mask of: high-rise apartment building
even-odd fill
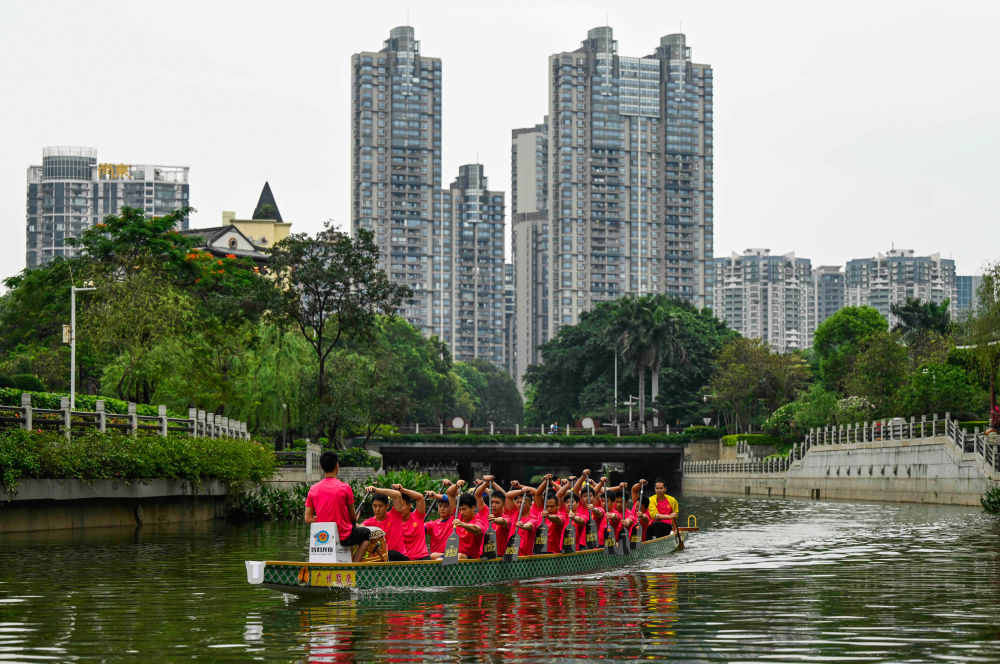
[[[515,238],[517,293],[538,302],[527,307],[534,329],[518,332],[518,354],[537,362],[536,347],[563,326],[576,323],[580,313],[599,303],[626,295],[659,293],[686,298],[699,307],[713,305],[713,73],[710,66],[693,62],[684,34],[665,35],[649,57],[620,56],[610,26],[591,29],[579,50],[552,55],[549,60],[549,97],[546,156],[548,176],[543,180],[531,174],[548,189],[543,205],[547,220],[531,227],[545,238]],[[527,178],[521,167],[532,160],[520,158],[534,129],[514,136],[518,185]],[[520,192],[515,207],[514,231],[528,223],[521,215],[530,214]],[[527,259],[517,250],[530,245],[544,255]],[[520,286],[539,283],[539,292]],[[518,305],[518,326],[525,320]]]
[[[845,276],[841,266],[819,266],[813,270],[813,303],[811,308],[812,319],[809,327],[813,333],[816,328],[831,316],[845,306]]]
[[[548,339],[549,291],[549,263],[550,259],[548,206],[548,119],[530,128],[514,129],[512,133],[511,198],[513,280],[515,293],[513,333],[514,339],[513,357],[510,363],[510,371],[519,387],[527,366],[541,361],[537,347]]]
[[[515,319],[515,292],[513,262],[505,262],[503,267],[504,281],[504,367],[510,375],[515,376],[515,355],[514,351],[516,330]]]
[[[956,298],[953,302],[950,308],[954,310],[953,318],[958,319],[962,319],[966,318],[977,308],[979,303],[978,296],[978,291],[983,279],[981,275],[974,276],[970,275],[959,275],[955,277],[956,283]]]
[[[422,56],[412,26],[395,27],[379,52],[361,52],[352,56],[352,230],[367,229],[373,231],[381,253],[381,266],[394,282],[410,286],[414,296],[401,307],[400,314],[426,335],[437,334],[442,324],[440,313],[435,316],[434,309],[444,311],[446,287],[435,280],[449,260],[450,246],[441,244],[439,222],[441,215],[441,59]]]
[[[447,344],[455,361],[466,361],[475,358],[487,359],[499,367],[504,367],[504,231],[505,197],[503,191],[490,191],[482,164],[468,164],[460,167],[458,176],[442,196],[444,214],[440,234],[435,234],[438,254],[445,257],[445,261],[434,261],[441,271],[433,277],[443,288],[435,296],[432,320],[436,326],[430,332],[436,334]],[[436,299],[439,294],[443,304],[439,307]]]
[[[773,257],[767,249],[748,249],[741,255],[733,253],[728,257],[715,258],[715,314],[743,336],[763,339],[773,349],[780,352],[808,348],[812,346],[811,305],[813,298],[813,275],[810,259],[796,258],[793,253]]]
[[[108,215],[117,214],[122,207],[142,209],[149,216],[160,216],[189,205],[189,167],[116,163],[98,163],[96,149],[87,147],[45,147],[42,154],[42,164],[29,166],[27,173],[26,246],[26,264],[28,268],[39,266],[58,256],[73,256],[76,248],[67,245],[66,240],[77,237]],[[179,230],[187,229],[186,218]]]
[[[955,263],[950,259],[943,259],[936,253],[929,256],[915,256],[913,250],[893,250],[885,254],[879,254],[872,258],[855,259],[847,262],[845,269],[845,306],[869,306],[875,308],[893,324],[895,320],[890,311],[892,303],[903,303],[907,297],[938,303],[946,299],[955,302],[957,298]],[[956,317],[956,311],[950,307],[952,318]]]

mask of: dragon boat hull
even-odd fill
[[[546,554],[520,557],[515,562],[504,562],[501,557],[493,560],[461,560],[449,567],[438,561],[419,561],[358,563],[320,563],[277,561],[247,561],[248,582],[293,595],[312,595],[340,590],[403,589],[485,586],[528,579],[553,578],[617,569],[642,561],[661,557],[682,546],[686,533],[677,531],[671,535],[643,542],[642,547],[619,555],[608,555],[603,548],[563,554]]]

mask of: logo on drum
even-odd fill
[[[329,541],[330,537],[328,531],[324,530],[319,530],[315,535],[315,539],[317,544],[325,544]]]

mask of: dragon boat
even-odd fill
[[[446,565],[440,560],[389,562],[336,563],[279,561],[246,561],[248,582],[285,593],[302,596],[314,595],[338,590],[411,589],[483,586],[530,579],[555,578],[619,569],[643,561],[661,557],[683,547],[688,532],[698,530],[694,527],[678,529],[669,535],[645,541],[635,548],[627,548],[621,553],[608,553],[605,548],[584,550],[568,553],[521,556],[514,560],[506,561],[501,557],[493,559],[458,560],[456,564]]]

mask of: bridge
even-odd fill
[[[525,483],[534,475],[569,471],[575,475],[585,468],[592,468],[595,474],[606,463],[624,468],[624,474],[611,476],[612,481],[664,478],[672,490],[680,489],[684,444],[659,442],[588,442],[585,437],[541,437],[536,441],[494,443],[484,442],[462,442],[463,436],[455,436],[456,441],[436,442],[369,441],[366,446],[371,451],[381,453],[384,467],[401,467],[411,463],[422,465],[457,465],[459,476],[467,481],[473,480],[473,463],[490,465],[491,472],[503,484],[515,479]]]

